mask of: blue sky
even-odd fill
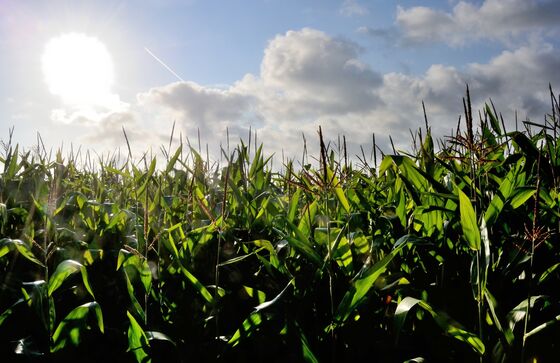
[[[268,152],[300,155],[302,131],[312,140],[319,124],[333,140],[340,134],[345,134],[354,153],[361,144],[369,147],[372,132],[385,147],[390,133],[402,148],[410,143],[409,131],[422,125],[421,101],[425,100],[431,125],[437,135],[444,135],[454,128],[462,108],[461,98],[468,82],[477,108],[491,97],[511,126],[515,110],[520,117],[540,121],[549,110],[548,82],[560,89],[560,2],[552,0],[407,1],[353,0],[297,1],[293,0],[201,1],[197,0],[83,1],[26,1],[0,0],[0,139],[6,140],[9,128],[15,126],[14,138],[28,148],[34,144],[39,131],[48,146],[79,145],[99,151],[123,148],[122,126],[126,129],[136,150],[155,149],[167,142],[174,120],[178,131],[194,140],[199,129],[204,141],[217,148],[225,139],[226,127],[233,138],[246,137],[248,127],[257,131]],[[49,91],[42,59],[48,41],[67,33],[79,33],[103,43],[113,63],[114,79],[108,93],[115,102],[97,105],[88,113]],[[181,77],[180,81],[144,49],[151,51]]]

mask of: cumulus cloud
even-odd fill
[[[367,15],[369,12],[367,8],[360,4],[355,0],[344,0],[341,6],[339,11],[342,15],[347,16],[360,16]]]
[[[230,130],[230,135],[241,134],[240,124],[256,126],[267,132],[295,133],[300,138],[300,130],[313,131],[320,120],[331,120],[353,116],[357,118],[378,106],[381,102],[376,90],[382,85],[382,77],[359,59],[362,49],[351,41],[331,37],[320,31],[306,28],[299,31],[290,31],[271,40],[265,50],[259,75],[248,74],[229,88],[223,89],[202,86],[192,82],[178,82],[153,89],[138,95],[139,102],[146,106],[163,106],[169,113],[169,117],[177,120],[187,129],[199,128],[204,135],[223,137],[227,126]]]
[[[522,116],[536,117],[548,110],[549,96],[547,84],[560,85],[560,75],[557,71],[560,66],[560,51],[548,44],[521,47],[513,51],[506,50],[486,64],[470,64],[468,71],[472,78],[473,84],[480,88],[483,94],[492,95],[501,101],[503,105],[509,109],[516,109],[522,112]]]
[[[407,75],[399,73],[390,73],[385,75],[380,94],[387,110],[392,110],[400,115],[398,123],[404,127],[411,127],[421,119],[419,103],[425,101],[431,123],[440,136],[447,134],[456,126],[457,119],[462,110],[460,97],[464,93],[466,83],[470,87],[475,109],[481,109],[490,96],[499,110],[503,112],[509,126],[513,128],[513,115],[516,110],[521,119],[529,118],[540,122],[549,108],[550,97],[548,91],[548,84],[560,85],[560,75],[555,71],[560,65],[560,51],[547,44],[538,46],[525,46],[513,51],[506,50],[486,63],[474,63],[462,70],[450,66],[433,65],[422,75]]]
[[[247,90],[263,88],[267,91],[261,99],[265,117],[314,118],[330,115],[338,115],[356,112],[360,113],[373,108],[379,101],[374,91],[381,83],[381,77],[366,64],[359,59],[361,48],[354,43],[346,40],[333,38],[322,32],[307,28],[300,31],[290,31],[273,39],[265,50],[259,78],[248,77],[238,86]]]
[[[112,152],[119,151],[122,157],[128,154],[127,138],[134,158],[139,158],[147,152],[149,153],[151,148],[157,154],[160,145],[168,143],[169,137],[169,133],[171,129],[171,123],[169,122],[160,125],[148,124],[144,124],[136,111],[128,111],[124,112],[115,112],[109,115],[94,125],[93,124],[85,125],[87,132],[77,138],[79,143],[95,150],[106,150]]]
[[[388,151],[388,135],[392,135],[398,147],[406,148],[410,140],[409,129],[416,129],[424,123],[421,102],[425,101],[431,126],[438,136],[445,136],[455,127],[462,108],[461,98],[468,82],[476,108],[480,108],[490,95],[507,120],[512,120],[513,110],[518,110],[521,118],[540,119],[548,109],[548,82],[560,86],[560,52],[551,45],[539,43],[504,51],[486,63],[477,63],[461,68],[440,64],[431,65],[423,74],[415,75],[394,72],[380,75],[361,59],[362,49],[351,41],[332,37],[318,30],[303,29],[279,35],[272,39],[266,47],[258,74],[248,74],[230,86],[221,88],[200,85],[193,82],[177,82],[151,89],[138,95],[133,118],[123,113],[106,120],[99,129],[97,137],[109,139],[112,134],[122,135],[119,124],[125,122],[127,130],[131,130],[132,139],[164,140],[169,136],[143,130],[169,130],[175,119],[186,136],[196,135],[198,128],[204,140],[215,145],[225,142],[226,126],[234,143],[238,137],[246,138],[249,125],[258,133],[259,139],[264,141],[268,152],[298,157],[302,151],[302,132],[308,137],[308,149],[316,151],[316,130],[320,124],[326,136],[334,138],[341,134],[346,135],[350,153],[359,153],[359,144],[371,145],[372,133],[376,133],[378,142]],[[156,120],[141,124],[139,114],[144,119]]]
[[[127,112],[130,106],[129,103],[121,102],[118,96],[114,94],[114,102],[109,105],[65,105],[61,107],[53,109],[51,112],[51,120],[58,123],[69,124],[97,124],[110,117],[114,114],[123,113]]]
[[[438,41],[444,42],[454,46],[462,45],[468,42],[485,39],[506,42],[510,42],[517,38],[535,34],[546,35],[558,34],[558,29],[560,22],[560,2],[553,0],[485,0],[479,5],[464,1],[458,2],[453,8],[451,12],[444,11],[422,6],[411,7],[406,9],[400,6],[397,8],[396,23],[402,32],[404,41],[410,43],[422,43]]]
[[[192,82],[176,82],[165,86],[153,88],[147,92],[139,94],[137,97],[140,104],[146,106],[162,106],[173,112],[172,117],[177,119],[183,123],[187,128],[198,128],[211,131],[219,124],[238,120],[248,115],[250,108],[250,101],[252,97],[249,95],[242,94],[233,88],[223,89],[202,86]]]

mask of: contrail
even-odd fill
[[[146,47],[144,47],[144,48],[148,54],[149,54],[158,62],[164,67],[178,79],[183,82],[184,82],[184,79],[182,78],[175,72],[166,64],[160,59],[152,52]]]

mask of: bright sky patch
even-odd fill
[[[60,97],[65,104],[76,107],[106,106],[114,101],[111,91],[114,75],[112,59],[105,45],[96,38],[80,33],[67,33],[51,39],[46,44],[42,58],[42,68],[45,80],[51,93]]]

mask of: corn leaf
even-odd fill
[[[485,351],[485,346],[481,339],[478,336],[463,329],[462,326],[444,313],[438,312],[429,304],[427,302],[411,297],[405,297],[399,304],[396,309],[394,318],[395,324],[395,328],[397,332],[397,338],[409,313],[413,307],[418,306],[422,308],[429,313],[440,328],[449,335],[456,339],[466,343],[475,351],[480,355],[483,355]]]
[[[463,191],[458,188],[457,189],[459,195],[460,213],[460,223],[466,240],[470,248],[477,251],[481,249],[481,242],[480,231],[478,226],[475,212],[470,200]]]
[[[53,344],[51,348],[51,352],[55,352],[65,347],[69,344],[76,346],[80,344],[82,338],[81,333],[89,327],[87,319],[92,312],[95,314],[95,319],[97,327],[101,333],[104,333],[104,326],[101,308],[97,302],[90,302],[77,307],[70,312],[59,324],[52,337]]]
[[[63,283],[68,277],[78,272],[80,272],[82,276],[82,280],[85,287],[91,296],[95,298],[90,284],[86,268],[78,262],[73,260],[63,260],[57,267],[55,271],[52,275],[49,280],[48,287],[48,296],[52,296],[52,295]]]
[[[127,315],[130,323],[127,334],[128,340],[128,351],[133,353],[138,363],[146,363],[151,362],[151,357],[147,354],[150,346],[148,338],[145,332],[130,312],[127,311]]]
[[[398,240],[390,253],[370,267],[358,274],[355,278],[350,288],[344,296],[339,306],[335,315],[335,320],[339,322],[343,322],[347,320],[350,315],[374,285],[375,282],[387,268],[387,266],[403,247],[408,243],[413,243],[421,240],[409,235],[405,235]]]

